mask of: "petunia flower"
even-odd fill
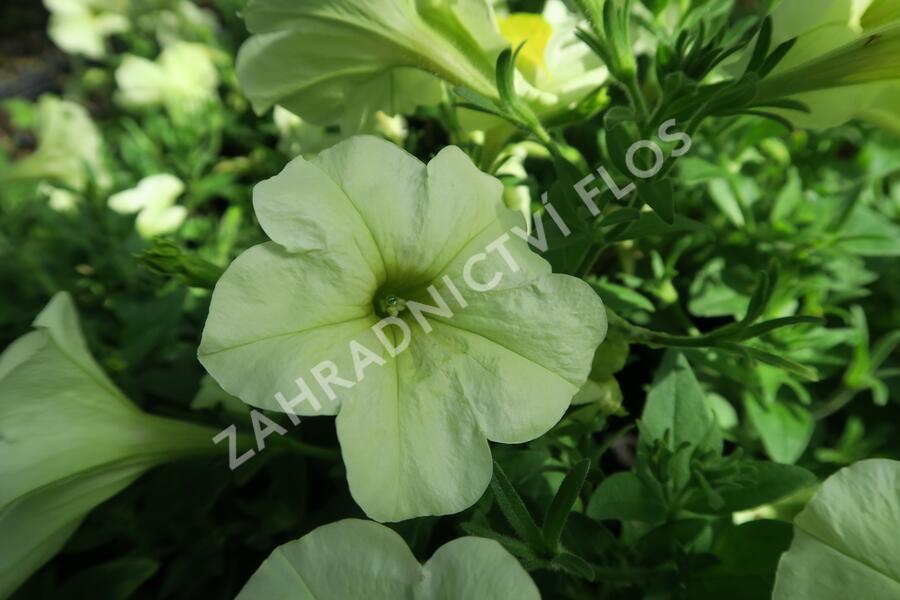
[[[199,351],[200,361],[225,390],[253,406],[298,415],[337,414],[336,426],[352,495],[370,517],[383,521],[453,513],[469,507],[480,497],[492,476],[489,442],[521,443],[542,435],[559,420],[589,373],[593,354],[607,331],[604,305],[584,281],[556,273],[520,239],[521,216],[503,206],[501,182],[478,171],[460,149],[449,146],[426,165],[385,140],[362,135],[336,145],[311,161],[295,158],[280,174],[254,187],[254,206],[260,224],[272,241],[247,250],[229,267],[215,288]]]
[[[569,120],[578,104],[603,86],[608,78],[608,70],[592,51],[574,35],[579,25],[586,26],[575,17],[561,0],[547,0],[542,14],[510,12],[505,2],[493,2],[497,13],[496,19],[500,33],[512,48],[521,47],[516,64],[517,70],[516,86],[518,94],[528,101],[538,117],[547,122]],[[465,109],[458,109],[461,124],[466,130],[483,132],[482,164],[491,164],[516,131],[507,121]],[[526,199],[524,190],[512,188],[509,195],[516,194],[521,203]],[[605,96],[597,96],[597,103],[605,101]]]
[[[379,3],[366,0],[315,0],[290,4],[276,0],[250,0],[244,14],[249,31],[253,34],[240,50],[236,67],[241,86],[259,112],[279,104],[315,125],[338,125],[344,136],[367,131],[379,110],[388,115],[407,114],[420,105],[437,105],[443,98],[442,83],[467,87],[488,98],[498,99],[495,81],[495,64],[499,53],[513,42],[529,39],[519,64],[521,72],[516,83],[518,92],[542,114],[568,108],[605,80],[606,72],[574,35],[575,23],[561,3],[552,1],[545,16],[510,15],[497,22],[492,6],[485,0],[387,0]]]
[[[215,452],[211,431],[192,424],[146,414],[133,405],[104,374],[87,349],[70,296],[60,292],[34,320],[35,330],[18,339],[0,355],[0,597],[6,597],[61,548],[91,509],[121,491],[151,467],[178,458]]]
[[[85,109],[76,103],[49,95],[43,95],[38,102],[37,130],[38,146],[34,152],[11,166],[0,174],[0,180],[49,180],[79,191],[84,190],[91,178],[101,187],[108,184],[109,177],[102,163],[102,138],[96,126]]]
[[[497,32],[490,6],[483,0],[439,1],[389,0],[377,3],[364,0],[315,0],[289,4],[275,0],[251,0],[244,11],[247,27],[253,35],[240,49],[236,63],[240,84],[259,112],[277,103],[308,121],[320,125],[338,124],[344,132],[354,133],[365,129],[379,110],[391,115],[409,113],[419,104],[437,104],[441,97],[440,78],[473,88],[486,95],[496,95],[493,75],[494,61],[506,44]]]
[[[267,558],[238,595],[237,600],[255,600],[265,598],[314,598],[320,600],[342,600],[350,598],[365,598],[369,600],[395,600],[403,598],[420,600],[463,599],[517,600],[539,600],[540,596],[536,586],[517,560],[496,541],[475,537],[458,538],[440,547],[424,565],[418,562],[400,535],[387,527],[369,521],[346,519],[317,528],[299,539],[280,546]]]
[[[773,71],[760,82],[758,96],[762,101],[791,97],[806,103],[811,109],[810,115],[792,111],[785,114],[800,127],[834,127],[854,118],[862,118],[900,133],[900,105],[896,101],[900,86],[900,0],[824,0],[813,11],[806,0],[784,0],[772,14],[773,24],[772,47],[796,37],[796,43]]]
[[[184,183],[175,176],[168,174],[158,174],[146,177],[139,181],[136,187],[113,194],[108,201],[109,208],[121,214],[137,214],[135,226],[140,235],[147,238],[172,232],[179,228],[187,216],[187,208],[174,204],[184,190]]]
[[[605,83],[608,78],[608,70],[597,57],[575,34],[579,21],[561,0],[548,0],[542,14],[526,13],[510,13],[497,18],[500,32],[513,48],[523,44],[517,60],[517,69],[533,88],[540,91],[539,101],[536,109],[539,115],[573,109],[578,102]]]
[[[211,50],[202,44],[187,42],[176,42],[166,47],[155,61],[132,55],[126,55],[114,74],[118,87],[117,100],[127,108],[145,108],[163,106],[172,114],[189,115],[217,99],[218,73],[211,57]]]
[[[130,22],[125,13],[127,9],[127,2],[120,0],[44,0],[44,5],[50,13],[48,35],[55,44],[67,53],[83,55],[92,59],[99,59],[106,54],[106,39],[112,35],[130,30]]]
[[[811,499],[793,520],[793,535],[790,547],[779,559],[772,600],[814,599],[819,600],[844,600],[848,598],[864,598],[868,600],[891,600],[900,596],[900,565],[897,560],[900,549],[900,461],[880,458],[859,461],[836,472],[824,481]]]

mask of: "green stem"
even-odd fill
[[[862,390],[849,388],[845,388],[838,391],[826,402],[820,407],[813,411],[813,416],[815,420],[822,420],[837,412],[847,405]]]
[[[636,74],[632,74],[631,76],[625,78],[624,81],[619,81],[625,90],[633,107],[640,117],[647,113],[647,105],[642,91],[638,82]]]

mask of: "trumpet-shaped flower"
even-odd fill
[[[79,191],[83,190],[92,177],[98,185],[105,186],[108,182],[108,175],[102,163],[102,138],[96,126],[84,108],[73,102],[46,95],[39,100],[37,126],[38,147],[32,154],[19,161],[0,174],[0,180],[49,180]]]
[[[171,174],[158,174],[144,178],[133,188],[116,193],[109,198],[108,204],[111,209],[121,214],[137,214],[135,225],[140,235],[147,238],[172,232],[179,228],[187,216],[187,208],[174,204],[184,190],[184,185],[181,180]]]
[[[495,64],[498,54],[511,43],[529,39],[519,62],[518,90],[542,115],[570,105],[603,82],[607,73],[574,36],[574,21],[560,2],[551,2],[545,15],[510,15],[497,22],[491,5],[485,0],[328,0],[288,3],[281,0],[251,0],[244,14],[252,35],[239,52],[237,67],[240,83],[258,111],[278,103],[315,125],[338,125],[345,136],[367,130],[378,111],[391,115],[410,113],[416,106],[437,104],[442,98],[442,81],[472,89],[486,97],[496,99]]]
[[[760,82],[759,97],[768,100],[791,96],[811,106],[810,114],[791,112],[788,116],[802,127],[829,127],[839,125],[852,118],[863,118],[900,132],[900,105],[896,101],[900,86],[900,0],[826,0],[813,11],[804,0],[784,0],[773,13],[773,47],[796,36],[797,41],[774,71]]]
[[[460,0],[453,3],[439,0],[312,0],[298,4],[277,0],[251,0],[244,13],[248,29],[253,35],[238,53],[237,70],[240,83],[258,111],[278,103],[308,121],[320,125],[338,124],[346,134],[365,130],[378,110],[390,115],[409,113],[419,104],[437,104],[442,94],[438,77],[495,97],[493,70],[496,57],[506,44],[495,28],[492,9],[482,0]]]
[[[604,305],[584,281],[555,273],[510,228],[520,232],[521,216],[503,206],[501,182],[478,171],[458,147],[445,148],[426,165],[384,140],[361,135],[338,144],[311,161],[295,158],[280,174],[256,186],[253,203],[260,223],[272,241],[249,249],[230,266],[216,286],[199,351],[200,361],[225,390],[252,405],[295,415],[337,414],[336,426],[352,495],[369,516],[382,521],[458,512],[475,503],[491,478],[491,456],[487,440],[515,444],[539,437],[559,420],[589,373],[593,352],[606,334]]]
[[[91,356],[82,336],[73,304],[67,293],[57,294],[34,321],[35,330],[16,340],[0,357],[0,597],[7,597],[32,573],[59,550],[90,510],[129,485],[149,468],[169,460],[212,452],[211,432],[199,426],[147,414],[135,407],[110,381]]]
[[[99,59],[106,54],[106,40],[109,36],[126,31],[131,27],[126,15],[127,3],[121,0],[44,0],[44,5],[51,14],[48,29],[48,35],[54,43],[67,53],[80,54],[93,59]]]
[[[541,597],[534,583],[516,559],[495,541],[476,537],[458,538],[440,547],[424,565],[418,562],[402,538],[388,527],[367,521],[347,519],[320,527],[299,539],[280,546],[266,559],[238,596],[236,600],[256,600],[264,598],[315,598],[319,600],[342,600],[350,598],[365,598],[369,600],[395,600],[403,598],[414,600],[465,599],[516,600],[537,600]]]
[[[189,42],[176,42],[166,47],[155,61],[132,55],[126,55],[114,75],[119,88],[118,101],[128,108],[144,108],[163,106],[172,114],[190,114],[217,99],[218,73],[210,55],[210,51],[205,45]]]

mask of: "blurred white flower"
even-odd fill
[[[401,145],[406,140],[408,133],[407,120],[401,115],[389,115],[381,111],[377,111],[375,115],[375,124],[377,132],[387,139]]]
[[[279,133],[279,149],[293,158],[300,155],[311,156],[337,143],[344,137],[336,128],[333,130],[327,127],[312,124],[277,104],[273,110],[273,120]]]
[[[539,157],[550,158],[545,148],[535,143],[527,141],[508,146],[498,160],[499,166],[496,171],[497,176],[511,177],[521,182],[525,181],[528,176],[524,164],[528,157]],[[503,199],[506,206],[521,213],[525,221],[527,233],[531,233],[532,221],[532,198],[529,186],[523,183],[515,185],[504,185]]]
[[[141,18],[141,25],[146,28],[155,31],[157,40],[161,46],[168,46],[181,41],[193,40],[200,41],[208,38],[210,34],[217,29],[218,23],[214,14],[209,10],[202,8],[190,0],[181,0],[168,9],[153,12]]]
[[[55,44],[68,53],[83,55],[93,59],[101,58],[106,52],[106,38],[114,34],[126,31],[130,28],[130,23],[125,14],[128,4],[122,0],[44,0],[44,5],[51,14],[48,29],[48,34]]]
[[[177,42],[166,47],[155,61],[132,55],[126,56],[114,74],[119,88],[117,99],[124,106],[130,108],[144,108],[163,106],[172,114],[191,114],[217,98],[218,73],[211,57],[210,49],[201,44],[186,42]]]
[[[108,203],[111,209],[121,214],[137,214],[135,225],[140,235],[147,238],[172,232],[179,228],[187,216],[187,208],[174,204],[184,190],[184,185],[181,180],[171,174],[156,174],[143,179],[133,188],[116,193],[109,198]]]
[[[273,120],[280,135],[279,149],[292,157],[300,156],[311,157],[345,139],[346,135],[342,134],[338,126],[327,127],[312,124],[277,104],[273,110]],[[371,132],[367,129],[363,132],[377,134],[397,144],[402,144],[408,135],[407,120],[401,115],[390,116],[379,110],[374,116]]]
[[[68,212],[74,209],[79,201],[78,195],[67,189],[56,187],[43,181],[38,188],[38,192],[47,198],[50,208],[59,212]]]
[[[37,129],[38,147],[33,153],[20,160],[4,171],[0,180],[49,180],[79,191],[84,190],[91,177],[101,187],[108,185],[108,175],[103,166],[101,157],[102,139],[99,131],[85,109],[76,103],[48,95],[41,97],[38,103]]]

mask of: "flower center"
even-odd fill
[[[385,293],[377,296],[374,305],[375,310],[378,315],[382,317],[396,317],[406,309],[407,301],[392,293]]]

